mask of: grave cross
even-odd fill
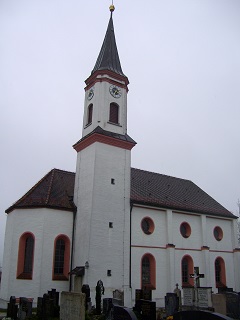
[[[190,278],[194,278],[194,287],[196,288],[200,286],[200,282],[199,280],[200,278],[204,278],[204,274],[201,274],[200,275],[199,270],[198,268],[194,268],[194,274],[190,274]]]

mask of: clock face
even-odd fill
[[[115,85],[111,85],[109,89],[111,95],[115,98],[120,98],[122,93],[121,90],[121,88],[120,88]]]
[[[95,89],[91,88],[88,93],[87,95],[87,99],[90,100],[93,98],[94,94],[94,90]]]

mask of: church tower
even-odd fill
[[[72,290],[79,290],[82,284],[90,285],[92,300],[95,296],[95,289],[98,279],[102,281],[105,288],[105,297],[112,297],[113,291],[117,289],[124,292],[124,305],[131,305],[130,286],[130,267],[129,263],[130,243],[130,182],[131,150],[136,142],[127,135],[127,97],[129,80],[122,71],[115,38],[112,14],[115,6],[110,6],[111,15],[101,50],[90,76],[86,81],[82,139],[73,146],[77,153],[77,159],[74,195],[74,202],[77,208],[75,223],[73,254],[73,267],[84,267],[84,272],[81,272],[81,277],[75,276],[75,281],[72,285]]]

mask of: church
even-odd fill
[[[134,305],[136,289],[152,289],[152,297],[158,307],[164,306],[164,298],[167,292],[173,292],[177,282],[182,287],[192,287],[194,279],[189,276],[195,272],[204,274],[200,286],[211,287],[213,292],[218,292],[219,288],[232,288],[236,291],[240,291],[240,250],[237,243],[237,217],[230,212],[191,181],[138,169],[131,167],[131,152],[137,142],[127,134],[127,100],[129,80],[122,70],[116,43],[113,22],[114,6],[110,6],[111,13],[105,37],[95,65],[90,75],[86,80],[82,136],[73,146],[77,153],[76,172],[69,172],[57,169],[51,170],[24,195],[6,210],[7,218],[4,247],[3,268],[0,297],[7,302],[11,296],[33,298],[36,305],[37,298],[53,288],[59,291],[71,291],[80,292],[83,284],[90,286],[93,305],[95,300],[95,289],[98,279],[102,281],[105,288],[104,297],[112,297],[115,290],[122,291],[125,306],[130,307]]]

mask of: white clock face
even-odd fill
[[[121,88],[119,88],[119,87],[115,85],[111,85],[109,89],[111,95],[115,98],[120,98],[122,94]]]
[[[94,89],[92,88],[88,91],[87,95],[87,99],[90,100],[93,98],[94,94]]]

